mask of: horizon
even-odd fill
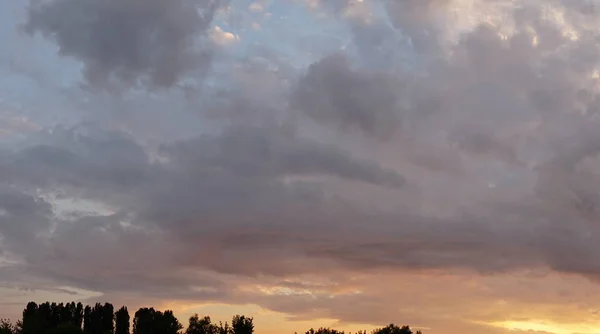
[[[181,328],[178,332],[184,334],[192,334],[197,332],[188,332],[193,325],[197,331],[197,324],[199,319],[208,318],[210,324],[216,327],[221,334],[241,334],[236,332],[230,333],[226,330],[231,330],[236,318],[249,319],[254,331],[256,331],[257,319],[251,316],[236,313],[233,309],[228,309],[233,312],[226,318],[220,319],[220,318],[197,312],[192,313],[184,319],[179,318],[172,309],[167,309],[161,310],[151,306],[143,306],[136,309],[131,308],[131,314],[126,304],[119,307],[113,305],[109,302],[97,302],[92,305],[74,301],[63,303],[50,302],[38,303],[30,300],[24,308],[20,316],[15,319],[0,318],[1,322],[0,330],[7,330],[6,325],[13,327],[9,332],[2,331],[3,334],[31,334],[31,328],[35,326],[32,322],[36,322],[36,312],[41,309],[44,303],[50,311],[50,318],[54,319],[50,321],[50,324],[44,323],[44,331],[51,331],[61,326],[70,327],[76,326],[81,332],[77,333],[89,334],[98,326],[106,326],[107,322],[103,320],[99,323],[94,322],[93,317],[87,315],[96,312],[101,313],[100,319],[107,314],[102,310],[109,308],[115,312],[108,313],[112,315],[112,330],[109,331],[114,334],[122,334],[127,333],[138,334],[135,329],[131,330],[136,321],[139,312],[148,310],[163,312],[170,312],[175,316],[174,321],[179,323]],[[352,334],[353,331],[341,329],[339,322],[337,328],[331,327],[332,322],[323,323],[320,319],[316,319],[309,321],[304,321],[306,328],[293,332],[307,332],[313,330],[325,330],[334,332],[321,334]],[[378,326],[367,325],[369,330],[362,329],[354,330],[354,333],[361,334],[369,333],[374,334],[386,327],[396,327],[396,329],[400,329],[405,326],[418,334],[422,334],[418,329],[405,325],[392,323]],[[70,310],[68,319],[62,318],[63,312],[58,311],[54,308],[59,308],[62,310],[63,307]],[[212,312],[217,311],[218,316],[224,316],[212,307],[211,308]],[[120,312],[124,312],[126,316],[119,315]],[[192,318],[195,318],[195,323],[192,325]],[[261,311],[262,315],[265,315],[264,310]],[[242,310],[249,311],[246,307]],[[34,304],[31,309],[30,304]],[[259,327],[258,332],[262,332]],[[57,313],[59,316],[54,318]],[[41,317],[46,321],[45,317]],[[109,329],[104,328],[103,331]],[[315,323],[320,325],[315,326]]]
[[[369,330],[391,323],[404,324],[428,334],[526,334],[600,334],[600,22],[596,0],[0,0],[0,143],[0,318],[18,319],[22,305],[31,300],[102,302],[172,311],[184,323],[194,312],[223,322],[236,313],[254,317],[258,334],[303,333],[307,328],[330,327],[348,331]]]

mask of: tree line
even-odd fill
[[[21,319],[14,323],[6,319],[0,320],[0,334],[254,334],[253,318],[242,315],[234,315],[230,323],[226,322],[213,323],[209,316],[200,317],[196,314],[190,317],[187,328],[183,331],[183,327],[171,310],[161,311],[145,307],[136,311],[133,317],[133,326],[131,326],[131,320],[128,309],[124,306],[115,311],[113,305],[108,303],[83,306],[82,302],[58,303],[46,302],[38,305],[34,302],[29,302],[23,311]],[[385,327],[374,330],[369,334],[413,334],[409,326],[399,326],[392,324]],[[343,331],[324,327],[316,329],[310,328],[305,334],[347,334]],[[367,334],[367,331],[360,331],[355,334]],[[414,334],[422,334],[418,331]]]

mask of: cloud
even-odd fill
[[[255,303],[301,320],[324,315],[349,323],[378,323],[402,319],[432,327],[431,332],[502,333],[492,325],[552,319],[566,323],[557,306],[564,302],[573,318],[587,319],[576,301],[585,292],[563,292],[562,280],[580,283],[594,291],[600,270],[598,217],[600,176],[598,154],[598,96],[597,25],[579,2],[502,0],[456,1],[293,2],[294,14],[273,4],[260,32],[237,26],[246,21],[219,21],[218,28],[211,28],[215,8],[205,3],[198,15],[183,1],[73,2],[62,0],[30,7],[30,29],[47,33],[62,49],[62,53],[83,61],[91,84],[104,85],[92,72],[104,74],[111,83],[171,86],[197,69],[187,58],[202,59],[186,42],[216,34],[225,40],[227,32],[240,37],[235,46],[223,49],[201,90],[184,98],[178,91],[136,95],[124,92],[122,100],[97,93],[74,93],[89,102],[69,125],[49,125],[0,150],[0,248],[17,262],[0,273],[0,281],[47,288],[70,286],[131,299],[143,294],[149,300],[175,299],[188,302]],[[263,32],[282,22],[294,22],[300,14],[307,32],[277,30],[277,38]],[[235,1],[228,9],[228,17],[244,16],[249,4]],[[105,22],[126,22],[128,28],[112,34]],[[144,35],[145,29],[174,32],[174,37]],[[305,57],[306,40],[329,41],[311,46],[311,58]],[[134,34],[143,34],[136,49],[131,48]],[[523,321],[526,308],[541,310]],[[80,36],[98,35],[100,45]],[[593,309],[593,301],[586,300],[584,309]],[[330,34],[312,31],[313,25]]]
[[[0,206],[0,230],[3,237],[2,245],[14,251],[23,249],[21,242],[33,242],[35,234],[43,231],[49,228],[52,215],[52,209],[51,205],[43,200],[17,190],[3,187],[0,192],[0,198],[3,202]]]
[[[145,244],[160,252],[161,235],[184,239],[213,234],[213,242],[220,239],[225,242],[246,225],[240,213],[244,210],[254,225],[264,218],[266,224],[294,224],[289,219],[308,206],[322,206],[319,200],[323,195],[311,178],[335,178],[394,189],[402,187],[406,181],[400,174],[370,161],[362,160],[334,147],[284,134],[276,129],[239,128],[235,127],[217,136],[207,136],[163,146],[158,153],[162,162],[152,162],[142,148],[127,136],[82,128],[55,130],[41,138],[46,145],[36,145],[4,156],[2,185],[16,184],[27,193],[42,189],[54,197],[80,199],[105,203],[115,214],[96,217],[80,217],[75,224],[60,223],[57,228],[47,227],[39,244],[51,249],[38,254],[39,249],[33,249],[29,261],[39,258],[40,264],[56,260],[55,266],[72,265],[78,275],[92,275],[96,266],[122,268],[114,260],[123,242],[130,247],[138,242]],[[82,245],[100,242],[114,245],[99,253],[90,248],[90,253],[75,251]],[[172,257],[164,260],[163,265],[193,251],[197,247],[185,241]],[[13,211],[19,208],[21,203],[5,200],[6,210],[14,223]],[[213,261],[217,259],[212,256],[199,266],[222,266]],[[212,268],[220,270],[250,270],[259,270],[252,265],[247,268]],[[126,259],[124,265],[130,270],[146,268],[134,266]],[[212,251],[228,252],[226,242]],[[73,238],[80,240],[67,247],[63,242]],[[159,239],[151,244],[145,241],[154,237]],[[151,256],[153,263],[161,263],[156,256]],[[86,285],[85,289],[99,289],[94,285]],[[282,211],[273,210],[273,205],[279,205]],[[140,252],[152,251],[141,246]],[[30,231],[29,238],[38,235]],[[49,218],[40,221],[48,223]]]
[[[41,126],[32,121],[28,116],[21,114],[25,114],[24,110],[19,110],[22,109],[0,100],[0,137],[9,138],[12,136],[19,135],[30,132],[39,131]]]
[[[237,36],[229,32],[223,31],[220,27],[216,26],[213,30],[211,34],[214,42],[220,45],[227,45],[232,43],[239,39],[239,36]]]
[[[348,60],[342,55],[337,54],[329,56],[310,66],[305,76],[300,79],[292,97],[292,106],[299,109],[318,122],[329,123],[343,130],[358,130],[365,134],[383,138],[388,138],[393,135],[400,125],[400,120],[397,90],[399,86],[393,78],[383,73],[370,72],[351,68]]]
[[[61,55],[71,57],[83,62],[85,78],[92,84],[98,86],[105,86],[115,82],[128,86],[165,87],[173,86],[184,76],[195,70],[205,70],[210,63],[211,53],[210,43],[199,40],[207,31],[220,4],[220,1],[206,1],[196,2],[184,0],[168,1],[160,0],[142,1],[138,0],[116,1],[89,1],[58,0],[30,4],[26,28],[30,33],[40,32],[57,44]]]
[[[436,23],[436,14],[444,13],[451,1],[449,0],[438,0],[412,1],[386,1],[386,7],[392,23],[410,37],[412,45],[418,50],[425,51],[429,48],[436,46],[439,42],[438,38],[440,27]]]

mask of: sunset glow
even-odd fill
[[[597,333],[600,329],[597,324],[595,325],[587,325],[578,323],[576,324],[559,324],[544,320],[536,320],[534,321],[508,321],[500,323],[493,323],[492,325],[502,328],[508,329],[512,331],[526,331],[543,332],[559,334],[584,333]]]

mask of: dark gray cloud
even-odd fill
[[[47,230],[50,226],[51,219],[53,214],[51,205],[42,199],[20,191],[10,187],[0,187],[0,232],[4,238],[2,245],[7,244],[12,247],[23,248],[23,242],[33,242],[35,234]]]
[[[302,181],[285,182],[285,177],[319,175],[327,175],[379,185],[397,187],[403,184],[402,177],[375,165],[362,163],[339,151],[269,129],[236,128],[217,136],[208,136],[163,147],[161,155],[165,162],[152,164],[144,154],[134,158],[140,147],[116,133],[91,135],[68,130],[66,136],[60,131],[55,132],[57,146],[49,156],[45,147],[23,151],[20,155],[47,158],[32,160],[11,160],[13,182],[48,187],[47,180],[53,180],[53,186],[63,190],[66,197],[78,196],[110,204],[118,213],[104,217],[82,217],[73,224],[62,224],[28,254],[28,262],[40,274],[90,289],[111,291],[133,289],[132,281],[143,276],[149,288],[159,285],[178,287],[185,285],[175,270],[173,275],[153,277],[165,268],[183,270],[187,267],[240,275],[305,273],[323,270],[318,264],[320,260],[332,261],[328,266],[362,269],[391,268],[423,269],[428,268],[469,268],[484,272],[506,271],[528,266],[547,265],[559,271],[593,275],[600,260],[595,257],[595,234],[585,236],[582,225],[562,226],[556,212],[539,205],[480,206],[480,212],[443,220],[400,212],[389,214],[365,211],[366,207],[324,197],[322,181],[305,189]],[[13,216],[25,211],[22,205],[34,203],[31,198],[26,201],[5,200],[6,210]],[[129,173],[125,167],[132,159],[136,162],[135,170],[143,173]],[[121,251],[132,255],[115,262]],[[70,152],[71,159],[63,159],[59,152]],[[42,180],[37,170],[46,170],[46,179]],[[209,280],[207,286],[220,286],[218,281]],[[56,161],[60,161],[60,168],[51,168]],[[98,269],[110,276],[97,276]],[[503,211],[511,212],[510,216],[499,215]],[[166,245],[177,241],[177,248]],[[86,163],[72,163],[75,159]],[[561,252],[554,248],[559,243]],[[64,174],[72,178],[57,177]],[[36,222],[49,220],[36,218]]]
[[[67,263],[97,256],[103,258],[91,261],[84,267],[76,266],[78,272],[88,272],[99,263],[118,255],[111,253],[120,249],[116,244],[109,254],[90,250],[88,256],[74,250],[79,247],[64,249],[62,240],[69,240],[80,234],[82,244],[89,243],[91,239],[110,238],[104,242],[124,243],[131,246],[157,233],[165,233],[177,238],[187,239],[213,233],[226,235],[249,224],[259,226],[273,224],[277,226],[293,226],[300,218],[289,221],[291,217],[312,206],[322,207],[323,194],[318,184],[301,178],[319,177],[339,179],[395,189],[404,186],[404,178],[394,170],[386,169],[371,161],[359,159],[336,147],[289,135],[277,129],[236,127],[216,136],[208,136],[164,146],[158,153],[163,162],[151,162],[147,154],[127,136],[112,132],[106,133],[84,128],[68,129],[57,129],[41,138],[47,144],[5,154],[2,167],[6,172],[2,185],[18,184],[20,188],[30,192],[42,188],[58,198],[78,198],[105,203],[117,213],[113,216],[80,218],[76,224],[60,227],[53,231],[49,246],[57,261]],[[7,209],[10,214],[19,209],[19,202],[6,200]],[[122,221],[139,226],[142,232],[123,230]],[[187,243],[180,252],[189,253]],[[241,210],[247,213],[246,219],[238,214]],[[46,264],[52,257],[39,259]]]
[[[342,54],[335,54],[327,57],[309,67],[305,76],[300,79],[293,93],[292,106],[301,110],[316,121],[331,124],[347,131],[358,130],[363,133],[385,139],[393,135],[400,125],[399,104],[399,86],[394,78],[385,74],[352,68],[350,63]]]
[[[486,133],[469,131],[469,128],[459,127],[457,129],[452,131],[448,139],[452,143],[457,145],[462,150],[470,154],[477,155],[493,155],[499,159],[497,160],[503,160],[511,164],[520,164],[520,163],[514,149],[508,145],[500,142],[495,138]]]
[[[217,10],[221,4],[221,0],[199,1],[177,0],[173,1],[157,0],[96,1],[56,0],[30,4],[26,29],[33,33],[39,31],[57,44],[61,55],[75,58],[83,63],[85,77],[93,85],[107,87],[115,83],[124,84],[128,86],[147,86],[170,87],[185,75],[194,70],[206,70],[210,62],[211,54],[210,41],[202,40]]]

